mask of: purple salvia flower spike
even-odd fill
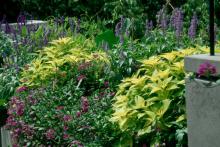
[[[191,39],[194,39],[196,35],[196,32],[198,24],[198,19],[196,14],[195,12],[191,21],[190,28],[189,26],[188,34]]]
[[[70,27],[72,33],[74,33],[74,29],[75,25],[73,20],[74,19],[69,17],[68,20]]]

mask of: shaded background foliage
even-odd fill
[[[0,17],[2,18],[6,14],[8,21],[14,21],[19,14],[19,12],[27,12],[31,14],[35,17],[42,19],[46,18],[49,16],[89,16],[94,18],[117,19],[121,15],[128,17],[133,17],[137,18],[147,17],[147,18],[155,21],[155,15],[162,7],[168,1],[164,0],[122,0],[124,1],[116,0],[69,0],[37,0],[1,0],[0,5],[1,3]],[[170,3],[175,7],[179,7],[186,3],[190,5],[190,11],[201,8],[204,3],[208,3],[207,0],[170,0]],[[216,0],[216,15],[219,19],[219,5],[219,0]]]

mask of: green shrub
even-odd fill
[[[10,57],[14,51],[12,44],[12,40],[9,37],[9,36],[4,33],[0,31],[0,67],[4,65],[4,64],[8,64],[9,61],[10,63]]]
[[[92,51],[97,49],[94,42],[79,35],[73,38],[62,38],[61,39],[52,41],[50,46],[44,48],[43,50],[39,51],[39,56],[31,64],[24,67],[21,77],[22,84],[17,88],[16,93],[11,99],[9,103],[7,126],[12,132],[13,139],[15,139],[20,146],[39,146],[43,145],[46,146],[50,145],[55,146],[70,146],[81,145],[98,147],[96,146],[105,146],[109,144],[118,136],[118,129],[112,125],[109,121],[111,113],[111,102],[113,95],[114,97],[113,85],[108,81],[110,64],[106,54],[100,51]]]
[[[16,74],[16,73],[15,69],[0,69],[0,107],[3,106],[5,107],[6,106],[8,102],[10,97],[13,95],[15,90],[19,83],[18,78]]]

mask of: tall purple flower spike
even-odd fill
[[[196,36],[196,32],[198,24],[198,19],[196,14],[195,12],[191,21],[190,28],[189,26],[188,34],[191,39],[194,39]]]
[[[171,24],[175,30],[176,35],[177,39],[179,39],[183,30],[183,13],[181,9],[177,8],[176,10],[175,8],[171,17]]]

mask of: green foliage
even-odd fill
[[[112,85],[108,82],[110,65],[107,56],[104,52],[98,51],[94,42],[79,35],[73,38],[62,38],[52,41],[49,46],[40,51],[38,57],[31,62],[31,64],[24,67],[21,77],[22,77],[21,81],[23,82],[16,91],[17,92],[9,104],[9,114],[13,121],[20,122],[15,125],[8,123],[8,128],[13,131],[14,137],[21,146],[27,144],[31,146],[47,145],[58,146],[67,146],[73,145],[77,141],[86,146],[103,146],[107,145],[116,138],[119,134],[117,127],[113,126],[109,121],[111,113],[111,100],[114,95]],[[53,129],[54,133],[51,140],[50,138],[51,134],[47,132]],[[18,135],[16,137],[16,130],[23,130]],[[24,126],[30,130],[27,131],[24,130]]]
[[[8,101],[9,101],[9,99],[14,93],[15,89],[18,85],[19,84],[18,77],[16,75],[16,71],[13,69],[0,69],[0,106],[6,106]]]
[[[0,67],[5,63],[9,62],[10,58],[9,60],[10,55],[12,55],[12,54],[14,50],[13,51],[12,41],[9,37],[9,36],[2,32],[0,32]]]
[[[177,136],[176,141],[174,136],[172,136],[176,129],[183,129],[186,127],[185,116],[184,87],[184,80],[185,74],[183,66],[183,58],[187,55],[204,52],[206,50],[199,48],[190,48],[185,50],[179,51],[174,51],[160,55],[152,57],[146,60],[142,60],[140,69],[133,76],[129,78],[125,78],[120,85],[116,95],[114,99],[113,108],[114,112],[112,116],[111,121],[118,124],[122,132],[131,134],[135,138],[139,141],[145,139],[144,142],[151,146],[160,145],[164,142],[168,144],[173,141],[177,144],[180,142],[184,145],[181,134],[177,132]]]
[[[49,145],[58,146],[69,146],[74,143],[71,142],[77,141],[86,146],[95,146],[93,147],[109,145],[114,138],[117,133],[117,129],[112,126],[108,120],[111,113],[110,109],[112,96],[111,95],[111,91],[105,89],[94,91],[92,95],[87,97],[89,106],[87,113],[82,111],[83,100],[86,97],[82,97],[84,93],[80,90],[77,90],[77,84],[74,78],[69,80],[66,84],[55,89],[52,88],[52,84],[44,88],[39,88],[33,89],[24,93],[24,92],[16,95],[20,97],[18,101],[26,102],[25,103],[24,113],[21,117],[15,114],[15,119],[24,122],[34,130],[33,134],[28,134],[24,131],[20,133],[17,141],[20,146],[27,144],[31,146]],[[49,129],[55,130],[55,137],[51,140],[47,138],[46,133]],[[71,120],[67,121],[63,120],[65,115],[71,116]],[[22,129],[22,126],[11,127],[12,131],[19,128]],[[66,138],[64,137],[64,133],[69,136]],[[100,82],[100,86],[103,86]],[[66,126],[67,130],[64,130]]]
[[[108,47],[110,48],[114,48],[112,47],[119,42],[119,39],[116,37],[115,36],[112,30],[107,30],[101,34],[97,35],[95,41],[96,39],[96,43],[98,47],[99,46],[103,45],[103,43],[108,43]]]

